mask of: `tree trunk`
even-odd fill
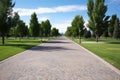
[[[42,44],[42,38],[41,36],[41,41],[40,41]]]
[[[96,36],[96,41],[97,43],[99,38],[97,34]]]
[[[4,35],[2,35],[2,43],[4,46],[5,42],[4,43],[5,38]]]
[[[81,45],[81,36],[79,36],[79,42]]]
[[[21,41],[21,37],[19,37],[19,41]]]

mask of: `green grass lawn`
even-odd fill
[[[82,39],[82,44],[79,44],[92,52],[105,60],[117,68],[120,69],[120,40],[117,40],[108,38],[108,39],[103,38],[99,40],[101,41],[99,42],[103,42],[105,43],[100,43],[98,42],[97,44],[95,41],[95,39]],[[78,39],[74,39],[72,40],[78,43]],[[86,42],[95,42],[95,43],[84,43]]]
[[[18,39],[9,39],[5,40],[5,45],[1,45],[1,38],[0,41],[0,61],[1,61],[7,58],[17,54],[30,48],[36,46],[40,44],[41,42],[39,38],[34,39],[32,38],[26,39],[28,38],[23,38],[25,39],[21,39],[21,41]],[[49,40],[47,39],[43,39],[42,43],[43,42],[45,42]]]

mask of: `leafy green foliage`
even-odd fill
[[[16,35],[17,33],[19,37],[23,37],[28,35],[28,28],[22,20],[19,20],[16,28],[18,29],[16,29],[17,31]]]
[[[114,28],[115,20],[117,19],[117,15],[112,15],[112,17],[111,17],[109,26],[108,31],[109,36],[112,37],[113,35]]]
[[[55,36],[56,37],[60,35],[59,32],[59,30],[55,28],[52,28],[51,32],[51,36]]]
[[[47,21],[42,21],[41,24],[41,28],[40,26],[41,31],[41,35],[45,37],[49,37],[51,32],[51,28],[52,26],[49,20],[45,20]]]
[[[68,36],[72,36],[76,37],[79,36],[83,36],[84,30],[84,21],[82,16],[76,15],[78,16],[74,16],[76,17],[74,18],[71,24],[72,26],[67,28],[66,35]]]
[[[45,28],[44,25],[45,27],[45,22],[43,20],[40,25],[40,36],[43,37],[45,36]]]
[[[40,29],[37,16],[36,13],[34,13],[31,15],[30,26],[30,35],[33,37],[38,37],[40,33],[40,31],[39,33]]]
[[[12,0],[0,0],[0,34],[2,37],[2,44],[4,44],[4,38],[7,34],[8,33],[10,28],[9,23],[11,22],[9,22],[11,17],[12,9],[13,8],[15,4],[12,3]]]
[[[115,21],[114,28],[113,37],[116,39],[120,38],[120,30],[119,19],[116,19]]]
[[[107,28],[108,22],[107,20],[109,19],[109,16],[106,16],[105,14],[107,11],[107,7],[105,4],[104,6],[105,0],[94,0],[96,1],[92,0],[88,0],[87,9],[88,7],[88,12],[89,20],[88,27],[93,31],[96,36],[96,40],[98,43],[98,39],[103,33]]]
[[[67,31],[65,33],[66,36],[72,36],[72,27],[70,26],[71,27],[67,27]]]
[[[78,15],[76,16],[75,17],[72,22],[72,23],[73,36],[79,36],[79,34],[82,35],[83,34],[84,22],[83,17]]]
[[[51,29],[51,25],[49,20],[46,20],[44,23],[44,28],[43,26],[44,30],[45,37],[49,37],[50,35]]]
[[[18,34],[16,34],[18,32],[15,31],[18,23],[20,19],[20,17],[18,13],[16,12],[15,12],[13,17],[11,19],[11,27],[9,33],[10,36],[16,36]],[[15,33],[15,32],[16,32],[16,33]]]

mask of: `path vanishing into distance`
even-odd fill
[[[9,58],[5,60],[0,62],[0,80],[120,80],[120,71],[113,67],[109,64],[100,58],[96,56],[92,53],[90,52],[78,45],[69,40],[65,37],[60,37],[55,40],[51,41],[47,43],[44,43],[38,46],[31,49],[25,51],[21,53]]]

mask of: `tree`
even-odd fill
[[[29,26],[30,30],[30,35],[34,37],[38,37],[40,32],[38,31],[40,31],[39,27],[40,29],[39,25],[38,20],[36,13],[34,13],[31,15],[30,24],[30,28]]]
[[[84,21],[82,16],[77,15],[77,17],[76,15],[72,22],[71,25],[72,23],[72,30],[73,30],[72,34],[74,37],[79,36],[80,33],[80,35],[84,33],[82,33],[83,31],[84,25]]]
[[[92,30],[94,30],[94,26],[93,28],[94,24],[93,15],[92,17],[93,13],[94,5],[94,1],[92,0],[88,0],[88,2],[87,6],[88,12],[87,13],[89,17],[89,21],[87,22],[90,22],[86,25]]]
[[[18,13],[16,12],[15,11],[14,15],[11,20],[11,30],[10,28],[11,32],[11,35],[13,36],[17,35],[15,33],[15,29],[20,19],[20,17]]]
[[[119,20],[118,17],[115,21],[114,27],[113,38],[118,39],[120,34],[120,29],[119,31],[120,27],[119,29],[120,25],[119,24]]]
[[[44,28],[45,32],[45,36],[48,37],[50,36],[51,29],[51,25],[49,20],[47,20],[44,22],[44,26],[45,30]]]
[[[29,30],[27,24],[26,26],[24,22],[23,21],[24,25],[24,30],[23,31],[24,35],[22,36],[28,37],[29,35]]]
[[[72,27],[73,31],[73,36],[79,36],[80,42],[81,44],[81,36],[83,35],[84,31],[84,21],[82,16],[77,15],[77,17],[76,15],[72,22],[72,25],[73,29]]]
[[[41,24],[42,35],[45,37],[49,37],[51,32],[51,25],[49,20],[45,20],[47,21],[42,21]]]
[[[20,38],[28,35],[28,29],[24,22],[21,20],[19,20],[16,28],[17,28],[17,34]]]
[[[55,28],[52,28],[51,32],[51,36],[55,36],[55,37],[59,36],[59,30]]]
[[[44,29],[45,24],[43,20],[40,25],[40,36],[43,37],[45,36],[44,32],[45,34],[45,27]]]
[[[12,8],[13,8],[15,4],[11,2],[13,1],[11,0],[0,0],[0,34],[2,37],[2,43],[4,46],[4,42],[5,38],[3,38],[7,35],[5,34],[8,33],[10,28],[9,23],[12,12]]]
[[[48,38],[50,36],[51,30],[52,25],[51,24],[49,20],[46,20],[46,24],[48,29]]]
[[[71,27],[67,27],[67,29],[65,33],[66,36],[72,36],[73,31],[72,33],[72,27],[70,26]]]
[[[117,18],[117,15],[114,14],[114,16],[113,14],[110,20],[110,23],[108,29],[108,33],[110,37],[113,37],[114,28],[115,22]]]
[[[108,21],[107,21],[109,18],[110,17],[105,15],[105,14],[107,11],[107,7],[105,4],[104,6],[105,0],[94,0],[96,1],[92,0],[88,0],[87,8],[88,10],[89,22],[88,20],[89,24],[88,22],[88,27],[93,31],[96,37],[96,42],[98,42],[98,39],[103,33],[106,29],[107,26],[103,26],[106,25],[107,25]]]
[[[13,16],[11,18],[11,22],[10,26],[11,26],[9,33],[9,35],[16,37],[16,28],[18,23],[20,19],[20,17],[18,13],[16,11]]]

